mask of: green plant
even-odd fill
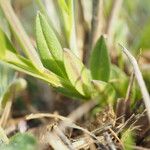
[[[4,108],[6,103],[7,103],[7,101],[11,100],[12,96],[13,97],[15,91],[16,94],[23,90],[26,86],[26,82],[25,80],[21,78],[17,78],[15,74],[14,70],[11,69],[7,66],[5,65],[4,67],[4,64],[0,63],[0,86],[1,84],[0,89],[0,111]]]
[[[30,135],[25,133],[23,134],[19,133],[21,134],[17,134],[11,137],[9,143],[9,144],[4,143],[0,145],[0,149],[3,150],[1,149],[6,150],[22,150],[20,149],[25,150],[33,150],[37,149],[37,143],[34,137]]]
[[[49,84],[57,91],[63,93],[63,94],[72,98],[84,99],[86,100],[95,98],[102,99],[106,102],[113,101],[115,98],[115,93],[117,93],[117,97],[124,97],[127,87],[129,81],[127,75],[120,69],[116,65],[111,64],[110,59],[109,53],[103,36],[100,36],[96,43],[93,47],[89,61],[90,66],[89,70],[84,64],[79,56],[79,51],[77,50],[75,29],[74,14],[74,4],[72,0],[66,1],[65,0],[57,1],[56,5],[58,8],[61,15],[59,15],[59,19],[61,23],[61,32],[63,35],[64,39],[57,33],[57,29],[55,29],[52,25],[50,18],[49,18],[42,2],[38,0],[36,1],[42,13],[38,12],[36,19],[36,23],[35,27],[36,31],[36,48],[34,48],[29,39],[20,22],[16,16],[9,2],[1,0],[0,4],[6,19],[12,30],[16,40],[22,49],[21,53],[17,50],[1,29],[0,34],[1,38],[0,40],[2,44],[0,48],[0,60],[8,64],[16,70],[24,72],[37,78],[41,79],[45,81]],[[109,93],[107,99],[105,96]],[[64,49],[65,46],[69,49]]]
[[[128,75],[131,70],[127,65],[128,62],[123,59],[122,51],[117,47],[118,42],[130,40],[130,41],[128,46],[137,49],[141,47],[148,49],[150,46],[147,40],[149,36],[149,22],[144,21],[142,22],[139,15],[136,20],[138,23],[141,22],[143,30],[142,30],[135,39],[134,34],[138,27],[132,24],[130,16],[126,12],[123,7],[120,17],[117,17],[121,6],[121,1],[116,0],[104,1],[103,5],[98,9],[99,5],[102,1],[97,0],[81,2],[82,1],[64,0],[54,0],[53,3],[56,10],[57,18],[60,25],[59,29],[52,23],[56,16],[51,17],[51,16],[46,9],[42,0],[35,0],[36,4],[39,8],[35,21],[35,45],[33,45],[20,21],[11,6],[10,0],[0,0],[0,19],[5,20],[8,28],[6,31],[2,21],[0,20],[0,102],[0,113],[2,113],[1,121],[2,123],[5,118],[5,106],[13,97],[13,92],[18,93],[27,86],[25,80],[16,76],[16,72],[8,67],[10,67],[18,71],[23,72],[36,78],[43,80],[55,90],[71,98],[83,100],[97,100],[99,105],[95,106],[93,113],[99,112],[103,106],[109,106],[114,107],[117,102],[116,114],[120,114],[120,105],[124,104],[125,105],[121,112],[121,117],[125,115],[119,124],[114,122],[116,116],[120,118],[120,116],[114,114],[112,127],[117,136],[121,137],[122,144],[124,145],[125,149],[132,149],[134,142],[131,130],[129,129],[117,131],[123,123],[127,123],[131,118],[125,122],[128,117],[127,111],[130,110],[129,115],[133,113],[132,109],[130,107],[136,108],[135,101],[141,99],[141,94],[136,82],[134,82],[134,73],[133,73],[130,81]],[[25,150],[32,150],[37,148],[35,139],[29,135],[25,134],[17,134],[10,138],[7,137],[3,129],[4,125],[1,123],[0,132],[0,142],[1,140],[0,149],[13,150],[17,148]],[[123,2],[131,14],[139,9],[139,6],[131,1],[127,0]],[[91,16],[86,21],[85,16],[87,12],[86,10],[84,13],[82,3],[87,3],[93,7],[93,12],[88,11]],[[99,31],[99,22],[104,27],[106,24],[106,29]],[[147,82],[149,78],[147,70],[144,73]],[[76,5],[81,9],[77,15],[76,11]],[[132,37],[128,37],[129,30],[132,32]],[[101,7],[105,10],[102,15],[98,10],[102,11]],[[110,114],[106,112],[106,118]],[[122,97],[125,98],[120,100],[117,99]],[[101,118],[105,121],[105,116]],[[139,4],[143,4],[138,0]],[[102,33],[106,33],[106,37]],[[111,61],[116,63],[114,65]],[[109,56],[113,53],[112,57]],[[79,31],[76,31],[79,27]],[[87,52],[87,58],[85,53]],[[148,0],[146,0],[148,5]],[[10,110],[6,113],[8,114]]]
[[[135,144],[133,133],[133,132],[130,128],[128,129],[122,133],[122,135],[121,140],[123,144],[125,149],[129,150],[133,150],[134,148],[133,147]]]
[[[37,51],[32,47],[29,52],[29,46],[31,47],[29,43],[27,42],[26,45],[23,43],[24,38],[28,41],[28,38],[25,33],[21,25],[19,27],[23,34],[23,39],[20,35],[16,38],[21,44],[19,45],[23,46],[23,51],[27,57],[20,55],[15,49],[3,31],[1,31],[1,41],[3,40],[0,53],[0,60],[10,65],[15,69],[22,71],[37,78],[41,79],[47,82],[58,91],[68,96],[74,98],[72,97],[83,99],[91,99],[95,97],[95,95],[99,95],[99,93],[103,94],[104,87],[108,84],[110,74],[110,70],[111,66],[109,59],[108,52],[103,36],[98,40],[91,56],[91,66],[90,70],[86,67],[74,52],[67,49],[63,49],[63,48],[57,37],[55,33],[49,24],[46,18],[42,13],[38,13],[36,19],[36,35]],[[62,7],[64,14],[67,10],[70,15],[71,12],[69,11],[72,4],[68,4],[63,0],[64,7]],[[6,14],[6,17],[11,27],[15,29],[14,30],[17,36],[16,30],[11,19]],[[4,11],[5,7],[1,0],[1,5]],[[70,28],[72,28],[72,21],[67,23],[70,24]],[[113,87],[109,88],[114,92],[111,93],[115,93]],[[7,1],[5,5],[11,6]],[[31,53],[36,55],[36,58],[31,55]],[[101,87],[99,88],[95,88],[95,85]],[[98,72],[95,69],[100,68]],[[97,81],[97,80],[104,81],[102,82]],[[69,27],[64,26],[68,29]],[[112,99],[115,97],[113,95]],[[67,21],[65,18],[65,22]],[[94,82],[91,80],[95,80]]]

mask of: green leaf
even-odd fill
[[[125,131],[123,133],[121,137],[121,140],[123,144],[125,149],[128,150],[133,150],[134,148],[130,147],[135,145],[134,137],[131,129],[130,128]]]
[[[0,47],[0,59],[4,54],[5,56],[5,51],[6,49],[10,49],[11,51],[15,52],[15,50],[10,41],[6,35],[2,30],[0,27],[0,44],[1,42]]]
[[[24,72],[32,76],[43,80],[50,84],[58,91],[62,93],[67,96],[71,97],[78,98],[82,99],[87,97],[82,96],[72,85],[71,83],[66,80],[62,78],[60,78],[51,72],[45,72],[37,70],[32,64],[31,62],[23,57],[9,51],[7,51],[7,57],[4,57],[6,58],[2,60],[7,63],[12,67],[17,70],[20,71]],[[8,58],[12,58],[13,59],[8,59]]]
[[[26,73],[35,77],[43,80],[49,83],[54,87],[61,87],[62,85],[60,80],[58,76],[51,72],[45,69],[46,70],[37,70],[29,60],[19,55],[8,50],[6,50],[5,55],[3,58],[1,58],[2,61],[9,64],[15,69],[19,71],[25,72]]]
[[[81,98],[86,98],[80,94],[72,85],[70,82],[64,79],[59,77],[53,73],[45,69],[46,70],[37,70],[29,60],[13,52],[6,49],[5,52],[5,56],[4,54],[1,58],[2,62],[9,64],[11,67],[17,70],[28,74],[34,77],[41,79],[45,81],[55,88],[58,91],[70,97],[71,97],[72,94],[72,97]],[[7,95],[6,93],[6,97],[7,99]]]
[[[59,0],[59,5],[61,6],[62,10],[69,14],[68,6],[67,5],[65,0]]]
[[[64,88],[59,87],[61,88],[56,88],[56,91],[61,93],[66,96],[74,99],[89,99],[89,97],[84,96],[80,94],[77,90],[70,86],[70,89],[69,86],[65,86],[64,84]]]
[[[0,150],[36,150],[37,148],[37,143],[34,137],[28,134],[24,134],[26,133],[22,134],[17,134],[11,138],[9,144],[1,144],[0,146]]]
[[[6,104],[7,101],[11,100],[12,96],[13,97],[15,91],[16,94],[19,93],[26,88],[26,81],[24,79],[20,78],[19,78],[17,79],[16,79],[7,85],[6,89],[5,90],[4,92],[3,90],[3,95],[0,95],[1,96],[0,99],[0,103],[1,101],[0,105],[1,107],[0,108],[4,108]]]
[[[37,42],[40,56],[45,67],[49,69],[50,70],[44,69],[46,70],[37,69],[30,60],[27,59],[16,53],[16,52],[12,46],[8,39],[3,32],[1,32],[0,41],[2,41],[3,45],[1,45],[0,53],[0,57],[1,61],[8,64],[13,68],[17,70],[28,74],[33,76],[34,77],[41,79],[47,82],[52,86],[58,91],[70,97],[82,98],[87,98],[87,96],[84,96],[77,91],[68,80],[62,78],[56,75],[61,75],[66,78],[67,77],[63,63],[61,54],[62,49],[55,36],[53,36],[50,32],[49,35],[45,35],[46,33],[45,28],[47,27],[49,28],[45,18],[41,15],[39,14],[37,17],[37,34],[38,34],[37,38]],[[55,50],[57,51],[60,58],[56,58],[53,52],[51,52]],[[47,45],[49,44],[48,43],[46,39],[48,36],[52,36],[47,40],[51,40],[52,44]],[[6,94],[5,98],[7,98],[9,94]],[[48,48],[51,45],[52,50]],[[57,43],[54,46],[53,43]],[[5,44],[5,43],[9,43],[10,44]],[[48,62],[46,62],[47,60],[48,58]],[[46,24],[46,27],[44,25]],[[57,45],[58,42],[58,47]],[[59,51],[56,50],[61,50]]]
[[[111,66],[110,83],[112,80],[112,84],[115,89],[117,92],[117,96],[120,97],[124,97],[126,96],[126,92],[128,85],[128,83],[129,81],[127,76],[121,69],[114,65]]]
[[[66,71],[69,79],[72,84],[78,92],[85,96],[92,94],[90,92],[91,85],[90,80],[90,75],[87,69],[83,64],[80,59],[69,50],[65,49],[64,50],[64,62]]]
[[[59,58],[61,59],[57,61],[57,58],[55,61],[55,57],[53,57],[52,53],[51,55],[51,50],[52,50],[56,51],[57,47],[55,46],[55,42],[57,45],[57,40],[55,36],[54,35],[50,33],[48,36],[50,36],[50,38],[48,38],[48,40],[46,40],[46,36],[44,30],[44,26],[42,26],[43,19],[44,19],[44,21],[47,27],[49,25],[46,22],[45,18],[43,18],[44,17],[39,15],[41,14],[38,14],[36,20],[36,39],[38,50],[38,52],[41,58],[42,62],[44,66],[45,67],[50,70],[56,74],[60,76],[64,76],[65,78],[65,74],[64,72],[59,66],[59,64],[62,58]],[[47,41],[48,41],[52,42],[51,43],[53,44],[49,44],[49,45],[48,47]],[[49,28],[50,32],[52,32],[51,28],[50,30]],[[59,45],[58,48],[59,47],[61,52],[61,49]],[[54,41],[50,41],[50,40],[56,40]],[[52,36],[54,36],[54,39],[53,38]],[[59,53],[59,52],[60,51],[56,52]],[[54,47],[53,45],[54,42]],[[49,48],[50,46],[50,50]],[[61,56],[61,53],[60,54]]]
[[[114,104],[114,99],[115,101],[116,94],[115,90],[111,84],[101,81],[95,80],[92,81],[93,85],[94,89],[95,89],[95,93],[94,97],[97,97],[101,99],[99,100],[103,100],[99,102],[103,103],[102,102],[110,104]]]
[[[39,27],[38,27],[39,31],[39,36],[38,34],[38,30],[37,33],[37,38],[40,38],[40,37],[43,32],[43,36],[41,37],[41,41],[42,43],[46,42],[48,48],[52,56],[62,70],[63,70],[63,61],[62,63],[63,57],[63,51],[61,46],[55,34],[49,25],[45,17],[40,13],[38,15],[38,26],[42,26],[40,28],[39,30]],[[42,53],[42,57],[45,56],[45,55],[47,52],[48,51],[46,47],[46,49],[45,52],[41,52],[43,51],[42,45],[40,45],[40,41],[39,41],[40,39],[39,39],[37,45],[38,43],[38,46],[39,50],[41,55]],[[44,44],[44,48],[45,48],[45,44]]]
[[[26,82],[25,80],[20,78],[21,79],[17,79],[15,76],[15,72],[7,66],[3,64],[0,61],[0,110],[2,106],[4,107],[6,103],[12,96],[14,92],[14,89],[16,93],[21,91],[22,90],[26,87]],[[8,39],[5,34],[1,29],[0,32],[0,40],[2,44],[0,44],[1,45],[0,48],[0,58],[5,56],[7,52],[7,48],[11,48],[9,49],[13,50],[9,52],[15,51],[15,50]],[[12,57],[8,58],[11,59],[11,58]],[[13,93],[12,91],[13,89]]]
[[[94,80],[98,80],[107,81],[109,80],[110,72],[110,61],[107,48],[105,42],[104,38],[102,35],[98,40],[94,48],[90,58],[90,68],[92,77]]]

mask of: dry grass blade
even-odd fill
[[[104,136],[109,148],[111,149],[109,150],[116,150],[116,148],[110,136],[106,131],[104,134]]]
[[[59,149],[64,150],[71,150],[68,148],[67,147],[62,141],[60,138],[61,137],[58,137],[56,133],[50,133],[47,135],[47,139],[48,139],[50,145],[56,150],[61,150]]]
[[[91,26],[92,24],[91,35],[91,42],[90,40],[91,44],[90,46],[92,50],[93,46],[97,40],[101,33],[100,34],[101,30],[99,33],[99,24],[103,25],[102,24],[101,20],[102,21],[100,17],[102,17],[101,12],[102,14],[102,9],[103,5],[102,4],[102,0],[93,0],[93,8],[92,17],[92,21]]]
[[[65,135],[62,130],[61,130],[56,126],[53,127],[53,128],[55,132],[60,138],[67,147],[71,150],[73,150],[73,147],[70,141]]]
[[[90,109],[94,107],[96,105],[97,105],[98,102],[94,100],[91,100],[87,102],[79,107],[71,113],[68,115],[68,118],[74,121],[75,121],[81,118],[84,114],[88,113]]]
[[[113,5],[111,10],[111,14],[110,14],[106,30],[106,32],[108,35],[107,34],[108,38],[108,46],[111,46],[113,39],[112,40],[113,36],[113,31],[114,33],[113,28],[114,24],[117,20],[118,15],[119,17],[119,12],[121,8],[123,0],[114,0]]]
[[[142,70],[150,70],[150,64],[142,64],[142,68],[141,66]]]
[[[111,133],[120,144],[120,145],[124,150],[124,146],[122,142],[114,131],[110,128],[109,129],[109,130]]]
[[[72,144],[74,148],[75,149],[79,150],[85,148],[85,147],[89,147],[90,144],[93,144],[93,141],[89,140],[89,138],[87,137],[82,137],[77,139],[72,143]],[[87,141],[88,139],[88,143]]]
[[[78,11],[78,22],[76,23],[77,33],[77,38],[78,46],[80,53],[80,57],[79,57],[82,61],[84,58],[84,54],[85,56],[84,50],[86,46],[86,38],[88,35],[89,28],[85,19],[84,13],[83,2],[84,1],[78,1],[77,5]]]
[[[102,29],[104,24],[103,19],[103,0],[93,0],[92,3],[92,15],[91,28],[90,37],[89,46],[88,48],[85,56],[86,58],[85,57],[86,61],[85,59],[87,65],[89,57],[90,57],[91,49],[92,51],[93,47],[95,44],[98,38],[102,33]]]
[[[125,101],[128,101],[130,98],[132,93],[132,89],[134,81],[135,76],[133,71],[130,78],[130,80],[127,90],[126,94]]]
[[[71,120],[67,118],[56,114],[42,113],[38,113],[36,114],[31,114],[27,116],[26,115],[26,120],[37,119],[46,117],[50,118],[59,119],[63,121],[66,121],[72,123],[72,121]]]
[[[3,142],[7,144],[9,143],[9,140],[5,132],[1,126],[0,127],[0,142],[2,143]]]
[[[136,60],[132,55],[124,46],[120,45],[121,46],[124,53],[126,54],[130,61],[133,66],[134,71],[135,75],[135,76],[140,87],[141,93],[142,93],[144,102],[146,107],[149,120],[150,123],[150,97],[147,89],[143,78],[139,68],[138,64]]]
[[[2,115],[0,119],[0,125],[1,127],[5,127],[5,125],[6,125],[10,114],[12,103],[12,101],[10,100],[7,102]]]
[[[63,131],[64,131],[66,127],[68,127],[80,130],[89,135],[96,141],[99,142],[99,140],[94,134],[90,132],[86,129],[83,128],[79,126],[74,123],[73,122],[72,120],[65,117],[59,115],[53,114],[40,113],[38,114],[32,114],[26,117],[27,120],[36,119],[44,117],[55,118],[56,120],[56,118],[61,120],[62,121],[59,125],[58,127]]]
[[[49,144],[54,148],[58,148],[57,142],[55,142],[59,137],[59,146],[65,147],[63,148],[65,149],[73,149],[71,148],[75,146],[71,146],[73,145],[67,140],[65,139],[67,138],[63,133],[63,132],[66,127],[73,128],[77,129],[82,131],[88,135],[93,138],[93,139],[91,139],[93,142],[96,141],[99,142],[98,138],[92,133],[85,129],[73,123],[75,121],[80,118],[85,114],[93,107],[97,104],[97,101],[89,101],[78,108],[67,117],[69,118],[65,117],[55,114],[46,114],[44,113],[32,114],[26,117],[27,120],[34,119],[42,118],[44,117],[48,117],[61,120],[62,121],[57,128],[53,128],[53,132],[49,133],[48,134]],[[67,143],[63,141],[68,141]]]
[[[48,139],[46,139],[51,146],[56,150],[62,149],[63,150],[72,150],[72,147],[69,141],[65,135],[64,135],[62,130],[60,130],[62,129],[56,126],[55,127],[54,125],[53,130],[52,132],[48,132],[46,138]],[[26,117],[27,120],[35,119],[44,118],[42,117],[47,117],[61,120],[65,122],[67,124],[71,124],[71,120],[68,119],[68,118],[55,114],[54,114],[38,113],[36,114],[32,114]]]
[[[123,121],[127,120],[125,119],[129,117],[131,112],[130,108],[131,102],[131,98],[130,100],[132,93],[132,89],[134,88],[132,88],[134,83],[135,75],[133,70],[130,78],[129,83],[126,94],[124,101],[123,99],[124,103],[124,109],[123,116],[124,114]]]

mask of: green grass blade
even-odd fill
[[[91,55],[90,62],[90,68],[92,77],[94,80],[98,80],[107,81],[109,80],[110,72],[110,61],[107,48],[105,42],[104,38],[102,35],[98,40],[95,46]]]

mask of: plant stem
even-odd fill
[[[92,24],[91,33],[91,38],[90,43],[91,41],[90,46],[92,50],[93,46],[95,43],[97,39],[97,33],[99,25],[99,23],[100,17],[99,19],[100,15],[100,13],[101,7],[100,9],[100,4],[102,0],[93,0],[93,6],[92,17],[92,21],[91,26]]]
[[[10,3],[10,0],[0,0],[0,5],[4,13],[6,18],[10,25],[15,35],[16,36],[19,43],[27,57],[31,60],[35,67],[38,68],[43,69],[43,66],[37,53],[35,49],[31,43],[28,36],[27,35],[22,26],[19,20],[14,12]]]
[[[89,40],[89,48],[87,49],[85,61],[87,65],[90,56],[91,50],[92,50],[94,45],[96,42],[96,41],[100,35],[101,34],[102,34],[101,30],[99,30],[100,28],[100,21],[102,25],[102,14],[103,0],[93,0],[92,7],[93,7],[92,10],[92,17],[91,26],[91,30]]]

